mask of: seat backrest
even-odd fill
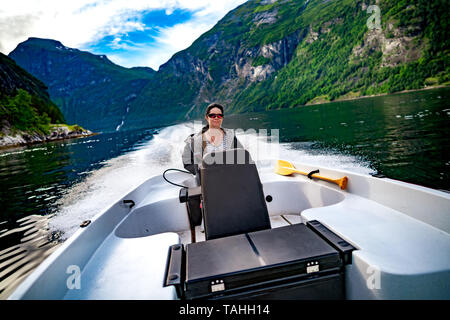
[[[247,150],[241,149],[232,149],[224,152],[209,153],[204,156],[201,171],[203,207],[203,214],[206,240],[267,229],[271,228],[269,216],[261,183],[256,166],[253,162]]]

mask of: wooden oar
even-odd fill
[[[300,173],[300,174],[308,176],[308,173],[306,173],[296,169],[295,168],[290,162],[282,160],[278,160],[275,167],[275,173],[282,175],[290,175],[294,173]],[[320,176],[316,174],[312,174],[311,177],[335,183],[343,190],[345,189],[347,185],[348,179],[345,175],[342,179],[333,179],[325,177]]]

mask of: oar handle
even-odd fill
[[[346,187],[348,182],[348,179],[345,175],[343,178],[337,179],[333,179],[321,176],[316,174],[312,174],[311,177],[323,180],[337,184],[343,191]],[[291,170],[304,175],[308,176],[308,173],[306,173],[296,169],[291,169]]]
[[[346,188],[348,180],[348,179],[345,175],[343,178],[339,179],[332,179],[325,177],[317,176],[316,178],[323,180],[330,181],[328,182],[336,183],[343,191]],[[314,175],[313,176],[314,178]]]

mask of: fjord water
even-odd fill
[[[265,112],[244,117],[240,115],[227,120],[235,127],[250,128],[254,127],[269,128],[280,128],[280,142],[290,143],[290,148],[299,149],[306,149],[311,153],[337,154],[353,156],[370,165],[372,169],[390,178],[421,185],[436,189],[450,190],[450,87],[438,89],[396,94],[289,109]]]
[[[92,218],[150,177],[161,173],[168,168],[181,168],[181,154],[185,139],[194,129],[193,123],[184,123],[164,128],[105,133],[83,139],[63,141],[0,151],[0,298],[6,298],[17,285],[64,240],[76,231],[82,221]],[[368,98],[288,109],[227,116],[224,121],[224,127],[247,130],[239,138],[249,150],[261,140],[260,129],[278,129],[280,143],[278,157],[282,159],[308,163],[333,168],[340,168],[365,174],[382,173],[388,177],[438,189],[450,190],[449,176],[450,172],[450,108],[449,104],[450,88],[437,89]],[[273,155],[268,154],[256,159],[259,166],[270,166]]]

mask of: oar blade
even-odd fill
[[[278,160],[276,164],[275,163],[275,168],[274,172],[281,175],[290,175],[294,173],[299,173],[305,175],[309,175],[306,173],[296,169],[290,162],[283,160]],[[344,190],[346,189],[348,183],[348,179],[345,175],[343,178],[339,179],[333,179],[313,174],[312,177],[318,179],[323,180],[337,184],[338,184],[341,189]]]
[[[295,172],[295,169],[291,163],[287,161],[282,160],[278,160],[275,166],[275,173],[282,175],[289,175]]]

